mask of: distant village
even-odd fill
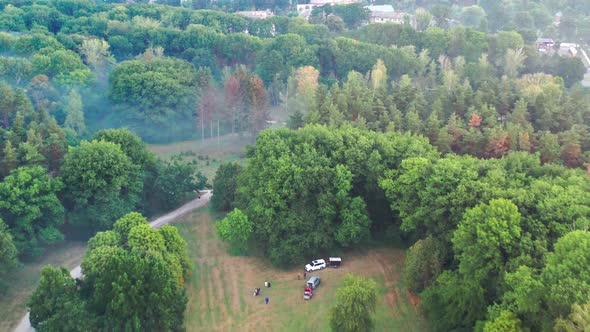
[[[416,28],[416,24],[415,15],[405,12],[395,11],[392,5],[369,5],[364,7],[370,12],[369,23],[383,23],[408,24],[415,28]],[[296,9],[299,16],[307,19],[311,16],[312,12],[315,7],[321,7],[327,5],[346,5],[350,4],[361,3],[361,0],[312,0],[307,4],[297,4]],[[274,16],[273,12],[269,10],[264,10],[262,11],[240,11],[235,13],[237,14],[254,19],[263,19]]]

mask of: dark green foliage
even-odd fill
[[[376,231],[385,229],[390,225],[392,216],[380,207],[384,199],[383,193],[376,182],[388,167],[398,167],[402,159],[417,155],[436,156],[436,152],[422,139],[410,136],[393,133],[387,135],[361,131],[350,127],[331,129],[321,126],[309,126],[297,131],[280,130],[263,132],[258,136],[256,146],[248,152],[248,163],[239,177],[237,207],[241,209],[254,224],[254,237],[275,264],[285,265],[337,246],[354,246],[366,240],[371,229]]]
[[[157,176],[154,181],[151,194],[153,202],[160,205],[160,209],[167,210],[175,207],[184,202],[189,198],[194,196],[197,191],[207,187],[207,178],[198,171],[196,161],[189,161],[183,160],[182,156],[178,155],[167,161],[159,161],[157,171]]]
[[[212,207],[220,211],[227,211],[231,210],[235,203],[235,200],[237,188],[237,180],[242,171],[241,164],[235,163],[227,163],[221,164],[217,170],[213,183],[213,187],[214,193],[211,202]]]
[[[114,220],[133,210],[137,205],[142,188],[141,168],[133,164],[123,152],[118,144],[104,141],[93,141],[91,142],[82,142],[79,147],[70,148],[65,158],[61,170],[65,188],[66,206],[70,209],[73,222],[78,225],[96,230],[102,230],[110,228]]]
[[[56,269],[48,266],[42,270],[41,279],[37,288],[29,301],[28,305],[30,309],[30,318],[31,326],[38,331],[52,332],[57,331],[66,331],[71,332],[78,331],[83,328],[88,331],[96,330],[97,322],[91,313],[89,312],[85,303],[78,292],[76,282],[65,268]]]

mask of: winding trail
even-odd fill
[[[158,228],[173,221],[189,212],[207,205],[212,195],[212,190],[207,190],[205,191],[201,191],[200,197],[189,202],[183,205],[177,209],[159,217],[149,223],[154,228]],[[30,324],[29,317],[29,313],[27,312],[15,329],[14,332],[34,332],[35,330]],[[74,278],[82,278],[81,267],[78,266],[70,271],[71,276]]]

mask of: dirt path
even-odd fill
[[[212,191],[209,190],[202,193],[199,198],[193,200],[185,204],[179,208],[166,214],[161,216],[150,222],[150,226],[154,228],[159,228],[163,225],[168,224],[187,213],[204,206],[208,203],[212,195]],[[31,332],[35,331],[30,324],[29,319],[29,313],[27,313],[23,318],[13,332]],[[80,266],[79,265],[72,269],[70,273],[73,278],[80,278],[82,275]],[[81,262],[82,257],[78,257],[78,262]]]

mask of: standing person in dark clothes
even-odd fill
[[[269,302],[269,297],[266,297],[265,300],[265,304],[268,304]]]

